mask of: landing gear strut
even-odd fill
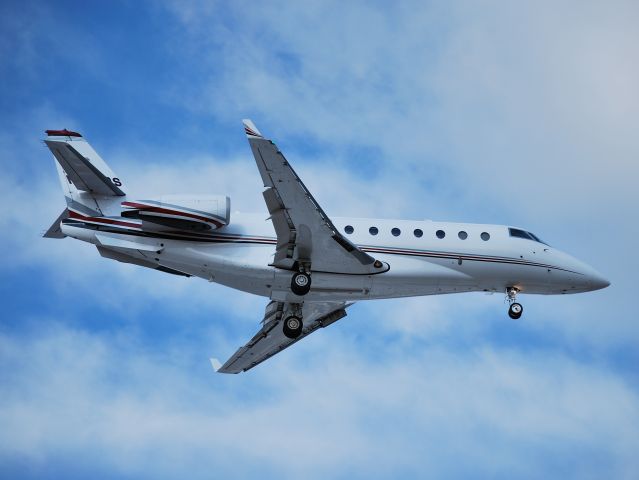
[[[310,275],[304,272],[299,272],[294,274],[291,280],[291,291],[295,294],[299,296],[303,296],[307,294],[310,290],[311,286],[311,279]]]
[[[523,308],[521,304],[516,302],[516,296],[519,291],[516,287],[508,287],[506,292],[507,296],[507,300],[510,304],[508,311],[508,315],[509,315],[511,319],[519,319],[523,312]]]

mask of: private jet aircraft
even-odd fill
[[[505,293],[511,319],[522,316],[523,306],[516,301],[518,293],[541,294],[565,294],[591,291],[607,287],[610,283],[591,267],[554,248],[529,231],[511,226],[424,221],[328,217],[275,144],[263,136],[250,120],[244,120],[244,128],[265,188],[263,195],[270,216],[266,222],[264,214],[232,214],[229,196],[220,195],[171,195],[142,199],[131,198],[123,183],[79,133],[66,130],[47,130],[45,143],[54,156],[67,207],[44,235],[48,238],[70,237],[94,244],[103,257],[188,277],[195,276],[269,299],[259,332],[223,364],[211,361],[218,372],[237,373],[248,370],[320,328],[325,327],[346,316],[346,309],[357,301],[364,300],[480,291]]]

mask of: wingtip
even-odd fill
[[[252,120],[248,119],[244,119],[242,120],[247,137],[252,137],[263,138],[262,134],[260,132],[252,121]]]
[[[219,371],[222,366],[221,362],[216,358],[211,358],[209,359],[213,369],[216,373]]]

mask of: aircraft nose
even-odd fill
[[[583,265],[587,268],[584,269],[585,281],[586,285],[588,286],[589,290],[599,290],[610,286],[610,282],[602,275],[593,268],[589,266]]]
[[[562,285],[570,285],[562,290],[564,293],[571,292],[585,292],[603,289],[611,285],[605,277],[592,267],[586,263],[575,258],[563,252],[555,251],[553,252],[558,260],[559,264],[564,266],[567,271],[572,273],[567,275],[562,281]]]
[[[588,282],[593,290],[597,290],[605,288],[609,286],[610,286],[610,282],[605,278],[601,275],[597,273],[597,274],[594,275],[590,275],[589,278]]]

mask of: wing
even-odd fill
[[[282,324],[292,307],[291,303],[272,301],[266,307],[265,315],[262,321],[263,326],[257,334],[245,345],[237,350],[229,360],[216,371],[220,373],[239,373],[250,369],[266,360],[320,328],[325,327],[346,316],[345,309],[353,303],[333,302],[308,302],[303,305],[302,314],[304,327],[300,336],[294,340],[284,336]]]
[[[373,274],[385,270],[384,265],[362,251],[341,235],[273,142],[264,138],[250,120],[244,120],[245,131],[266,189],[263,193],[277,236],[277,243],[273,266],[292,270],[297,262],[310,264],[313,271],[355,274]]]

